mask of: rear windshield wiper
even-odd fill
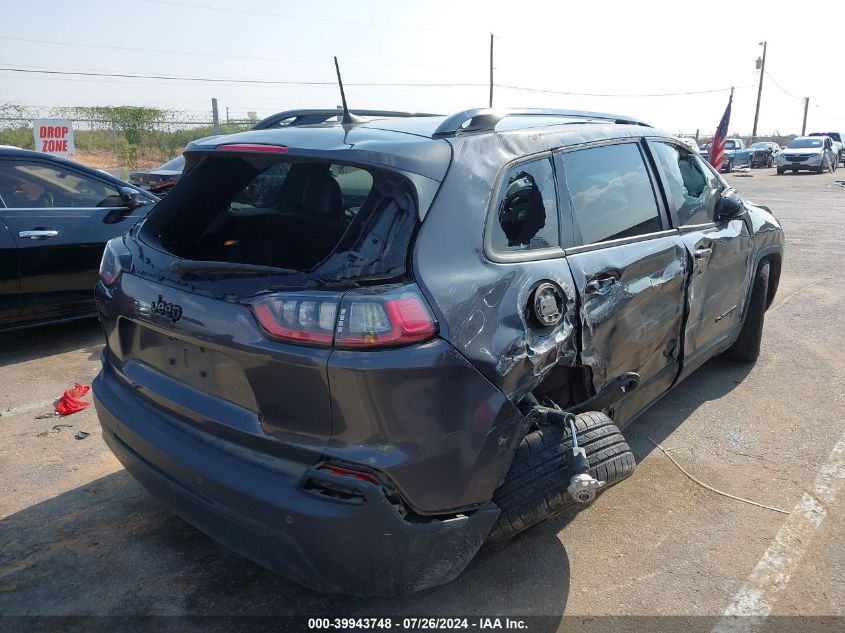
[[[226,262],[184,260],[182,261],[173,261],[169,267],[169,272],[180,274],[188,274],[198,276],[247,276],[259,274],[268,275],[291,274],[300,274],[297,270],[250,264]]]

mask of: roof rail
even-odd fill
[[[251,129],[256,130],[267,129],[284,125],[285,127],[290,126],[309,125],[323,123],[334,117],[340,117],[344,112],[340,109],[301,109],[280,112],[269,116],[255,124]],[[414,113],[399,111],[371,110],[350,110],[351,114],[364,117],[395,117],[397,118],[438,116],[430,113]]]
[[[433,135],[434,137],[451,136],[469,132],[493,131],[497,123],[508,116],[537,116],[586,119],[605,121],[611,121],[618,124],[640,125],[650,127],[647,123],[633,118],[611,114],[572,110],[552,109],[502,109],[476,108],[463,111],[450,116],[441,123]]]

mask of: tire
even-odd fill
[[[724,354],[730,358],[745,362],[753,362],[759,357],[765,313],[767,307],[768,291],[768,285],[770,266],[769,262],[765,260],[759,264],[754,277],[747,313],[740,333],[736,341]]]
[[[779,167],[777,169],[777,174],[779,175],[783,175],[785,172],[785,170]]]
[[[518,446],[513,462],[501,487],[494,492],[493,501],[502,511],[488,538],[485,546],[496,546],[505,543],[519,533],[577,504],[568,496],[567,489],[571,475],[565,452],[572,445],[569,430],[555,425],[544,425],[526,436]],[[585,448],[591,466],[590,473],[596,479],[607,482],[601,492],[631,475],[635,466],[635,459],[621,433],[608,416],[599,412],[587,412],[576,416],[576,425],[579,445]]]
[[[732,173],[734,170],[734,161],[732,160],[730,160],[728,164],[727,170],[727,173]]]

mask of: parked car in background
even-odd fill
[[[690,147],[634,118],[599,113],[481,108],[426,119],[410,114],[355,123],[323,122],[247,132],[188,146],[183,179],[141,224],[107,244],[96,294],[107,344],[93,390],[104,439],[128,472],[185,519],[247,557],[320,591],[361,595],[392,595],[422,590],[458,577],[485,542],[494,547],[557,512],[588,504],[597,494],[632,474],[636,462],[620,429],[717,353],[748,363],[759,355],[765,313],[777,293],[784,237],[770,210],[741,199]]]
[[[732,172],[737,165],[749,165],[750,158],[752,152],[746,148],[743,140],[738,138],[730,138],[725,140],[725,146],[723,162],[720,168],[721,172]],[[708,160],[711,142],[708,143],[702,147],[699,153],[705,161]]]
[[[794,138],[781,153],[777,161],[777,174],[783,174],[786,170],[796,173],[801,170],[808,170],[823,173],[826,169],[831,172],[836,171],[838,164],[838,157],[835,151],[832,139],[827,136],[809,136]]]
[[[845,134],[838,132],[813,132],[807,136],[827,136],[831,138],[834,146],[834,150],[837,154],[839,163],[845,164]]]
[[[181,177],[185,162],[184,156],[180,155],[151,170],[140,170],[130,173],[129,178],[130,183],[149,191],[160,198],[165,196],[177,183]],[[205,142],[219,137],[221,135],[212,135],[198,139],[193,142]]]
[[[700,147],[696,139],[692,137],[685,136],[677,138],[681,141],[694,152],[699,153],[700,151]]]
[[[131,172],[129,175],[129,182],[154,194],[160,197],[172,188],[181,177],[185,162],[185,158],[181,155],[164,163],[155,169],[143,171],[143,170]]]
[[[748,147],[751,154],[749,164],[752,167],[773,167],[781,151],[780,147],[777,143],[771,142],[757,142]]]
[[[299,110],[277,112],[257,122],[252,126],[251,130],[262,130],[316,124],[339,121],[343,113],[339,108],[334,113],[319,109],[303,109]],[[408,116],[405,112],[378,110],[350,110],[350,114],[360,122],[370,120],[396,116]],[[414,117],[428,117],[437,115],[425,113],[414,113]]]
[[[0,148],[0,331],[96,315],[93,290],[97,282],[99,265],[106,242],[125,231],[147,214],[157,200],[155,196],[101,171],[46,154],[20,149]]]

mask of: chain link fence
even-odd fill
[[[130,171],[153,168],[179,155],[189,142],[214,134],[212,114],[190,114],[182,112],[138,107],[111,107],[35,109],[20,106],[0,104],[0,145],[9,145],[26,149],[34,149],[33,121],[37,119],[63,119],[72,121],[76,154],[74,160],[90,167],[101,169],[125,179]],[[221,122],[218,133],[225,134],[248,130],[254,122],[250,120]]]

